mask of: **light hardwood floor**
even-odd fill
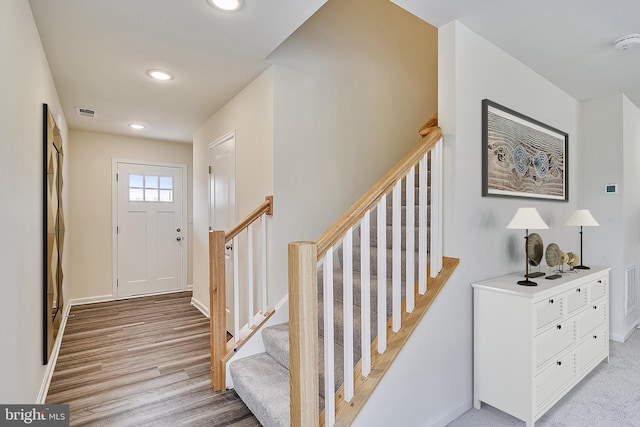
[[[190,304],[191,292],[178,293],[72,307],[70,313],[46,402],[70,404],[71,425],[120,426],[201,426],[224,426],[244,427],[261,426],[234,391],[214,392],[210,389],[209,320]]]

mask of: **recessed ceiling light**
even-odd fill
[[[640,34],[628,34],[619,38],[614,42],[614,46],[616,50],[620,51],[624,51],[636,48],[640,46]]]
[[[235,11],[239,10],[242,5],[242,0],[208,0],[209,3],[216,8],[225,11]]]
[[[147,75],[155,79],[164,81],[173,79],[174,77],[172,74],[164,71],[158,70],[147,70]]]
[[[129,128],[130,127],[136,130],[140,130],[145,128],[145,126],[141,124],[129,124]]]

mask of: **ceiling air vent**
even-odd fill
[[[83,117],[94,118],[97,116],[97,112],[95,110],[87,108],[77,107],[76,108],[76,114],[79,116]]]

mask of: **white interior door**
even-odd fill
[[[163,166],[117,162],[117,197],[116,244],[117,249],[116,284],[118,298],[180,290],[185,290],[184,276],[185,264],[183,253],[186,234],[183,215],[183,191],[184,167]]]
[[[231,133],[210,144],[209,149],[210,181],[210,201],[209,220],[210,230],[229,230],[236,222],[235,189],[236,174],[235,167],[235,134]],[[226,278],[226,320],[227,330],[233,334],[234,327],[233,270],[233,245],[230,241],[226,246],[226,262],[225,266]]]

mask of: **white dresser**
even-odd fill
[[[474,407],[478,409],[483,402],[525,421],[527,427],[533,427],[536,421],[595,367],[609,356],[609,268],[592,267],[592,269],[566,274],[558,280],[548,280],[543,277],[533,279],[539,286],[529,287],[516,285],[523,275],[510,275],[473,284],[474,292]]]

